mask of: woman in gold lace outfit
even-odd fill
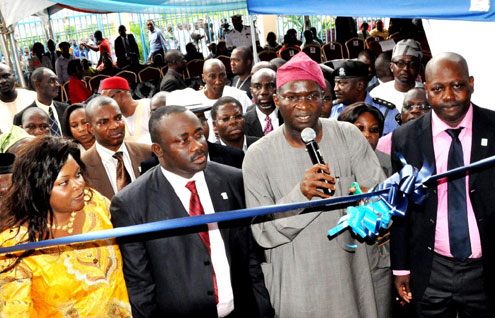
[[[122,259],[119,249],[114,240],[101,240],[94,242],[68,245],[12,254],[0,255],[0,317],[132,317],[122,270]],[[1,208],[0,247],[8,246],[112,228],[109,212],[109,201],[97,192],[87,187],[83,176],[84,168],[77,145],[70,141],[51,137],[35,138],[20,151],[14,164],[11,186]]]

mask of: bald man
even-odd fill
[[[277,68],[274,64],[272,64],[268,61],[260,61],[253,66],[251,70],[251,76],[259,70],[263,68],[267,68],[271,69],[276,72]]]
[[[36,92],[15,87],[15,74],[7,64],[0,63],[0,129],[7,131],[12,124],[15,114],[33,103],[36,98]]]
[[[178,90],[171,92],[167,97],[167,105],[173,105],[188,106],[198,104],[205,106],[212,106],[221,96],[229,96],[234,98],[242,104],[243,114],[252,103],[245,91],[226,85],[227,75],[224,64],[219,59],[210,59],[205,61],[203,68],[202,80],[206,83],[203,89],[196,91],[192,89]],[[209,121],[210,129],[213,131],[211,116],[209,112],[205,114]],[[214,134],[210,134],[209,141],[216,142],[216,138]]]
[[[50,135],[50,124],[49,117],[47,113],[41,109],[37,107],[30,107],[23,112],[22,117],[22,128],[29,134],[33,136],[46,136]]]
[[[161,91],[171,92],[172,91],[186,88],[187,86],[183,79],[183,73],[186,67],[186,61],[183,54],[177,50],[169,50],[165,55],[165,62],[167,63],[168,69],[166,74],[162,80],[160,86]]]
[[[492,207],[494,170],[492,166],[465,173],[431,186],[427,189],[424,205],[410,205],[405,218],[397,218],[391,228],[391,257],[396,287],[404,302],[414,302],[418,317],[494,317],[494,293],[492,287],[495,283],[494,241],[495,211]],[[403,167],[396,154],[401,153],[409,164],[421,169],[425,160],[434,166],[436,174],[495,155],[495,112],[471,104],[471,95],[474,90],[474,79],[470,74],[464,57],[454,53],[442,53],[430,60],[426,68],[426,94],[433,111],[396,129],[392,137],[392,164],[395,173]]]
[[[161,107],[166,106],[166,100],[169,93],[164,91],[160,92],[159,92],[152,97],[150,103],[150,107],[152,113],[154,111]]]

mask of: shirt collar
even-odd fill
[[[191,181],[195,181],[196,183],[202,179],[200,178],[204,178],[203,171],[198,172],[188,179],[178,175],[165,169],[164,167],[160,165],[160,168],[162,172],[165,177],[174,188],[179,187],[185,187],[187,183]]]
[[[470,106],[462,121],[455,127],[452,127],[447,124],[439,118],[437,114],[432,109],[432,136],[435,137],[439,135],[441,133],[448,129],[456,129],[462,127],[467,130],[471,130],[472,128],[473,114],[473,107],[471,103]]]
[[[35,101],[36,105],[44,110],[48,112],[48,108],[54,106],[53,101],[53,99],[50,105],[46,105],[42,103],[37,99],[39,98],[36,98]]]
[[[278,117],[278,108],[275,107],[273,111],[267,116],[269,116],[271,120],[279,118]],[[258,107],[258,105],[255,105],[255,109],[258,116],[258,118],[262,118],[265,119],[267,115],[261,111]]]
[[[114,159],[113,156],[115,153],[120,151],[126,154],[128,153],[124,142],[121,145],[117,151],[115,152],[103,146],[96,141],[95,144],[96,149],[102,160],[102,162],[106,162]]]

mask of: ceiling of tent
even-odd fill
[[[269,14],[292,15],[324,15],[358,17],[380,17],[403,18],[420,18],[453,20],[490,21],[495,21],[495,0],[384,0],[348,1],[336,0],[312,0],[304,1],[303,6],[301,0],[247,0],[248,10],[250,14]]]
[[[215,12],[229,10],[247,9],[247,5],[246,0],[86,0],[82,1],[78,0],[58,0],[55,2],[65,5],[80,9],[101,11],[124,12],[145,12],[150,11],[157,12],[172,13],[176,11],[181,12],[186,12],[189,10],[192,12]]]
[[[42,0],[0,0],[0,11],[7,26],[14,24],[26,17],[30,16],[47,8],[54,5],[54,1]]]
[[[215,12],[227,10],[233,10],[248,9],[251,14],[311,15],[354,16],[405,18],[419,18],[482,21],[495,21],[495,0],[381,0],[353,1],[331,0],[314,0],[304,1],[304,6],[301,5],[302,0],[83,0],[57,0],[53,1],[43,0],[0,0],[0,9],[7,26],[17,22],[26,17],[58,4],[82,10],[108,12],[162,12],[166,13],[181,12]]]
[[[74,10],[84,10],[90,12],[117,12],[142,13],[151,12],[155,13],[160,12],[167,13],[182,12],[214,12],[230,10],[241,10],[247,8],[246,0],[144,0],[55,0],[51,1],[45,0],[0,0],[0,11],[3,16],[7,26],[16,23],[26,17],[30,16],[48,8],[51,14],[52,14],[64,6],[69,7]],[[58,3],[63,6],[57,6]]]

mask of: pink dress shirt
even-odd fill
[[[451,127],[444,122],[432,110],[432,133],[436,167],[436,173],[442,173],[447,171],[448,161],[448,155],[452,139],[445,130],[464,127],[459,135],[463,150],[464,165],[470,164],[470,158],[472,142],[472,131],[473,109],[472,104],[461,123],[455,127]],[[448,223],[448,184],[446,179],[441,179],[438,183],[437,191],[438,201],[435,234],[434,251],[442,256],[453,257],[450,250]],[[469,258],[480,258],[482,255],[480,237],[479,232],[469,194],[469,174],[466,177],[466,192],[468,225],[469,231],[472,254]],[[393,275],[408,275],[410,272],[406,270],[394,270]]]
[[[384,136],[380,137],[377,145],[376,150],[378,150],[382,152],[390,155],[391,154],[392,142],[392,132]]]
[[[442,173],[447,171],[448,155],[452,139],[445,131],[447,129],[464,127],[459,136],[463,149],[464,165],[470,164],[470,159],[472,140],[472,131],[473,109],[472,104],[464,118],[459,125],[455,127],[451,127],[444,122],[437,116],[435,112],[432,112],[432,131],[433,143],[437,173]],[[448,223],[448,198],[447,191],[448,185],[446,179],[442,179],[438,183],[437,193],[438,197],[437,218],[435,233],[435,243],[434,252],[448,257],[452,257],[450,250]],[[469,194],[469,174],[466,177],[466,189],[467,211],[468,223],[472,254],[469,258],[478,258],[482,256],[480,237],[476,221]]]

